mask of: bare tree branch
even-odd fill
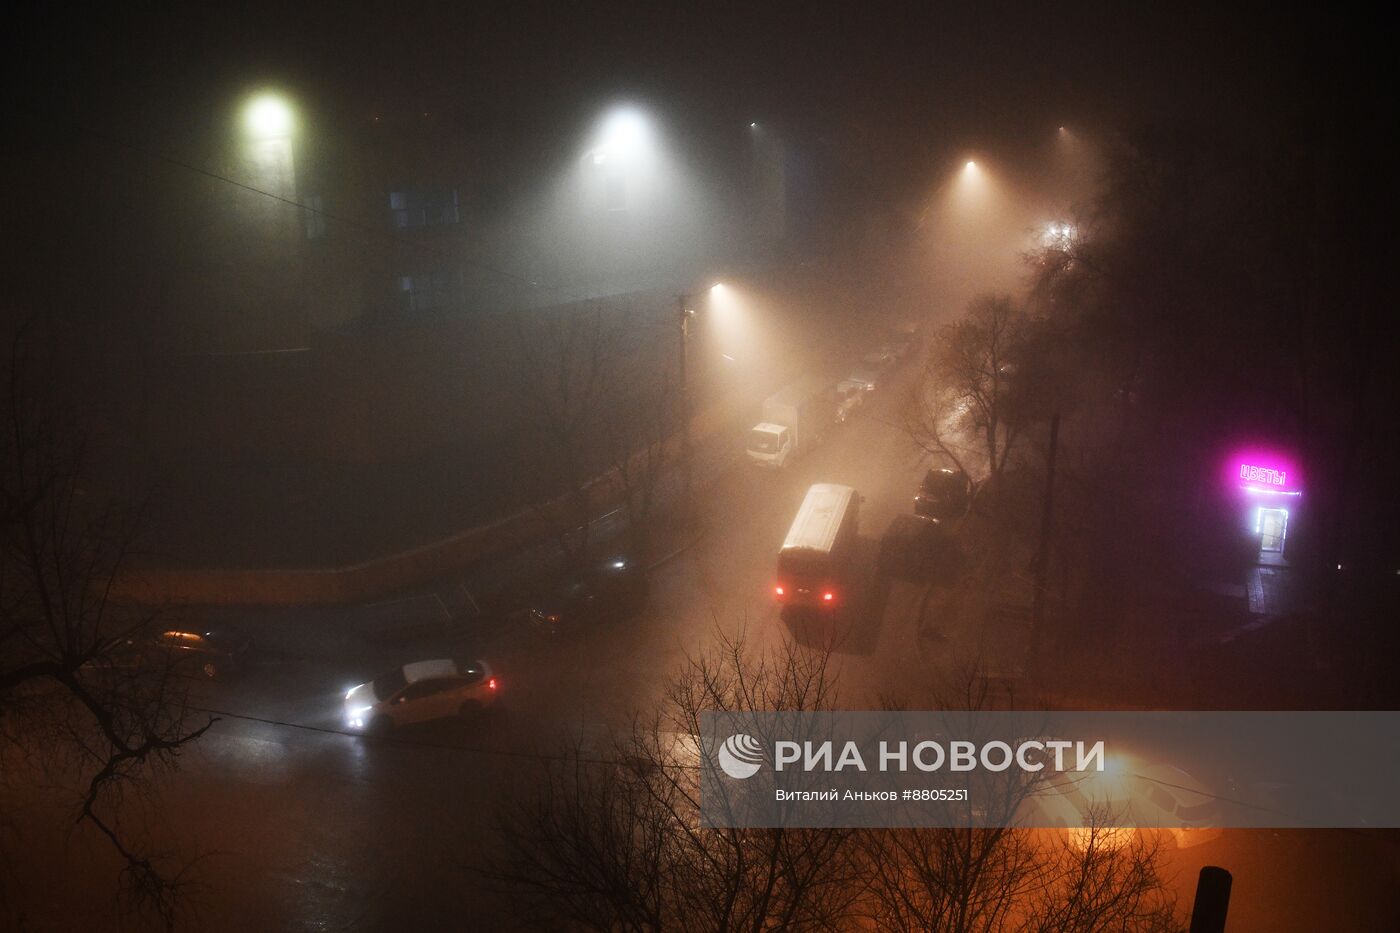
[[[192,728],[187,722],[186,686],[169,666],[156,663],[134,669],[125,664],[127,645],[150,635],[161,622],[160,613],[111,603],[110,583],[124,567],[140,516],[85,484],[85,432],[51,388],[55,383],[54,361],[40,355],[45,348],[30,325],[16,334],[7,363],[4,406],[5,429],[0,436],[0,644],[0,754],[12,766],[0,769],[0,781],[15,787],[45,774],[62,785],[82,789],[75,820],[98,830],[123,861],[122,890],[134,908],[173,927],[181,875],[164,869],[165,860],[141,851],[116,827],[126,790],[149,791],[152,777],[175,770],[182,747],[202,736],[214,720]]]

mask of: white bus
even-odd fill
[[[853,487],[833,484],[816,484],[809,489],[780,550],[774,592],[779,603],[833,609],[845,601],[855,559],[860,498]]]

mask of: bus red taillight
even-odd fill
[[[834,599],[834,594],[829,591],[823,593],[823,601],[828,602],[832,602]]]
[[[785,590],[783,586],[777,585],[774,590],[776,597],[781,598],[785,597]]]

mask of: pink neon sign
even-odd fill
[[[1231,460],[1230,480],[1244,492],[1292,496],[1301,495],[1301,485],[1296,467],[1288,458],[1271,452],[1251,451],[1238,453]]]
[[[1269,467],[1265,467],[1251,464],[1241,464],[1239,468],[1239,478],[1245,482],[1259,485],[1283,487],[1286,483],[1286,472]]]

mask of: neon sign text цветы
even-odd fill
[[[1286,472],[1270,468],[1247,464],[1241,464],[1239,468],[1239,478],[1247,482],[1276,486],[1284,486],[1286,482]]]

